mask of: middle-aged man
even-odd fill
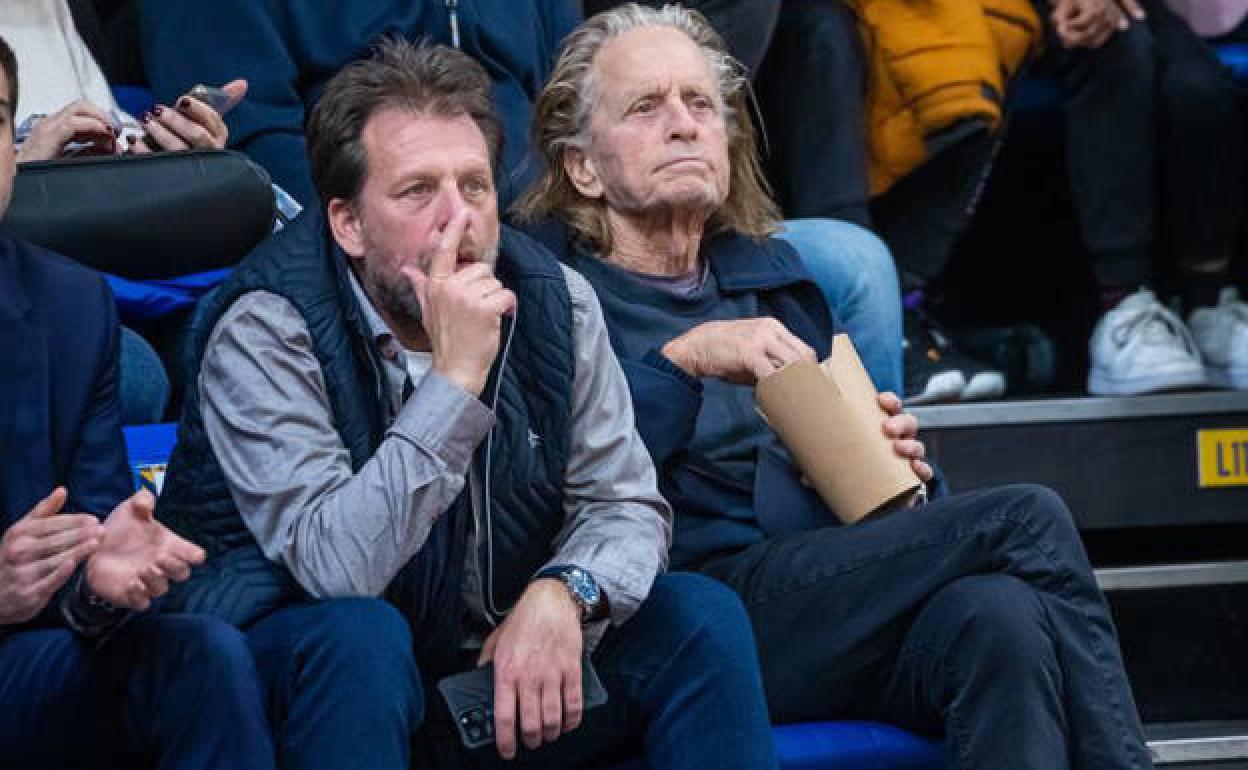
[[[208,548],[209,562],[174,600],[179,606],[218,612],[245,626],[270,696],[282,766],[405,770],[410,764],[409,739],[424,717],[423,691],[445,675],[493,661],[495,746],[477,750],[475,760],[489,765],[518,755],[532,767],[569,767],[641,744],[652,767],[751,770],[776,766],[749,621],[733,592],[700,575],[665,575],[671,522],[591,288],[534,242],[499,224],[493,173],[501,130],[489,99],[490,81],[480,64],[449,47],[393,41],[346,67],[329,82],[306,127],[311,168],[322,202],[248,257],[196,322],[193,343],[199,363],[158,513]],[[424,744],[452,767],[466,761],[441,701],[434,701]],[[606,706],[583,710],[582,649],[588,649],[610,697]]]
[[[101,277],[63,257],[0,234],[0,715],[0,767],[47,769],[135,767],[237,770],[274,768],[273,749],[252,659],[241,634],[217,619],[140,613],[205,557],[201,549],[175,536],[152,518],[152,498],[146,491],[133,495],[121,427],[119,395],[119,330],[112,296]],[[16,171],[13,120],[18,94],[16,57],[0,37],[0,218],[8,207]]]
[[[774,209],[757,182],[755,143],[738,68],[700,14],[673,6],[651,11],[631,4],[593,17],[568,38],[551,81],[537,105],[535,135],[546,156],[545,176],[525,202],[528,216],[558,215],[572,234],[568,262],[585,274],[598,293],[611,337],[631,385],[640,431],[661,473],[661,487],[676,512],[672,563],[717,577],[740,592],[753,619],[772,716],[780,721],[851,716],[881,719],[947,737],[959,768],[1148,768],[1150,763],[1107,608],[1067,510],[1055,493],[1037,486],[1011,486],[952,496],[844,527],[806,486],[787,454],[754,410],[753,383],[788,363],[827,355],[832,329],[826,308],[789,247],[767,236],[776,224]],[[896,396],[883,394],[884,430],[922,478],[930,478],[913,417],[901,413]]]

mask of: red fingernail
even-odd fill
[[[157,106],[153,109],[153,113],[157,116],[162,115],[165,108],[162,106]]]
[[[190,108],[190,100],[186,97],[180,97],[177,103],[177,108],[185,110]]]

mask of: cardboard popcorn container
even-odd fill
[[[848,335],[840,334],[834,338],[830,356],[819,365],[802,362],[791,364],[758,383],[756,394],[758,410],[788,448],[800,468],[825,503],[845,524],[852,524],[877,511],[886,510],[904,500],[923,485],[906,459],[897,455],[889,438],[881,431],[881,422],[889,416],[878,404],[877,394]]]

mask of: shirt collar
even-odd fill
[[[353,268],[347,270],[349,284],[359,306],[372,339],[383,358],[401,368],[405,368],[403,350],[396,337],[377,310],[360,283]]]

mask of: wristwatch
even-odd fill
[[[535,579],[554,578],[564,583],[580,611],[580,620],[582,624],[598,619],[602,614],[604,608],[603,595],[591,574],[582,568],[570,565],[554,565],[543,569],[536,574]]]

